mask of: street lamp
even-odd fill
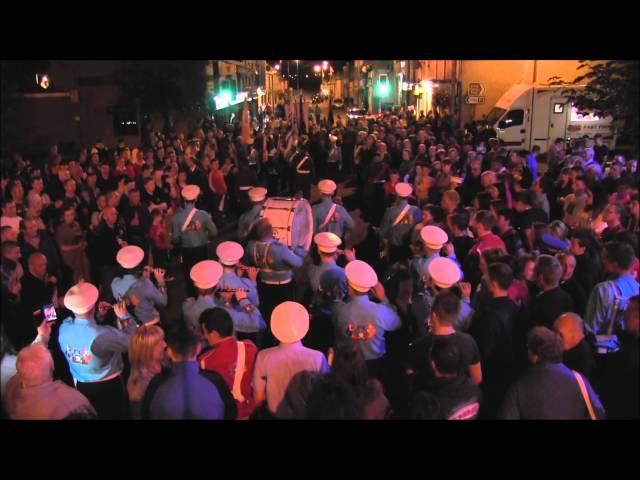
[[[322,64],[322,71],[321,80],[321,84],[324,84],[324,74],[325,72],[328,68],[328,61],[323,61]]]
[[[314,65],[314,72],[316,73],[320,73],[321,69],[321,66],[319,64],[315,64],[317,65]]]

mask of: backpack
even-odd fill
[[[613,293],[614,297],[613,302],[609,311],[609,317],[606,323],[607,329],[605,334],[596,335],[596,341],[594,345],[597,354],[606,354],[613,353],[619,350],[619,345],[617,337],[615,333],[624,329],[623,317],[627,306],[627,302],[621,294],[613,281],[608,281],[607,284]]]

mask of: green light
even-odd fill
[[[378,82],[377,89],[377,93],[379,97],[386,97],[389,93],[389,86],[388,82]]]
[[[232,95],[230,91],[226,90],[223,90],[220,95],[221,99],[226,103],[228,104],[231,103],[232,99]]]

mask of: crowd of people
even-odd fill
[[[147,127],[141,145],[107,147],[101,142],[64,153],[54,145],[43,158],[27,158],[16,152],[2,160],[2,415],[16,419],[576,419],[638,418],[639,202],[637,161],[609,151],[602,138],[557,139],[546,152],[507,151],[496,139],[485,140],[433,115],[416,117],[412,111],[382,114],[375,120],[328,119],[312,116],[303,124],[290,124],[277,107],[253,121],[249,140],[240,124],[205,120],[191,132]],[[313,200],[313,241],[310,247],[286,244],[263,214],[266,200],[277,196]]]

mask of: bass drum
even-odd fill
[[[266,200],[262,210],[261,217],[269,220],[273,228],[273,237],[277,240],[285,244],[290,248],[301,247],[308,251],[312,242],[313,234],[313,220],[312,209],[309,203],[306,199],[296,199],[273,197]]]

